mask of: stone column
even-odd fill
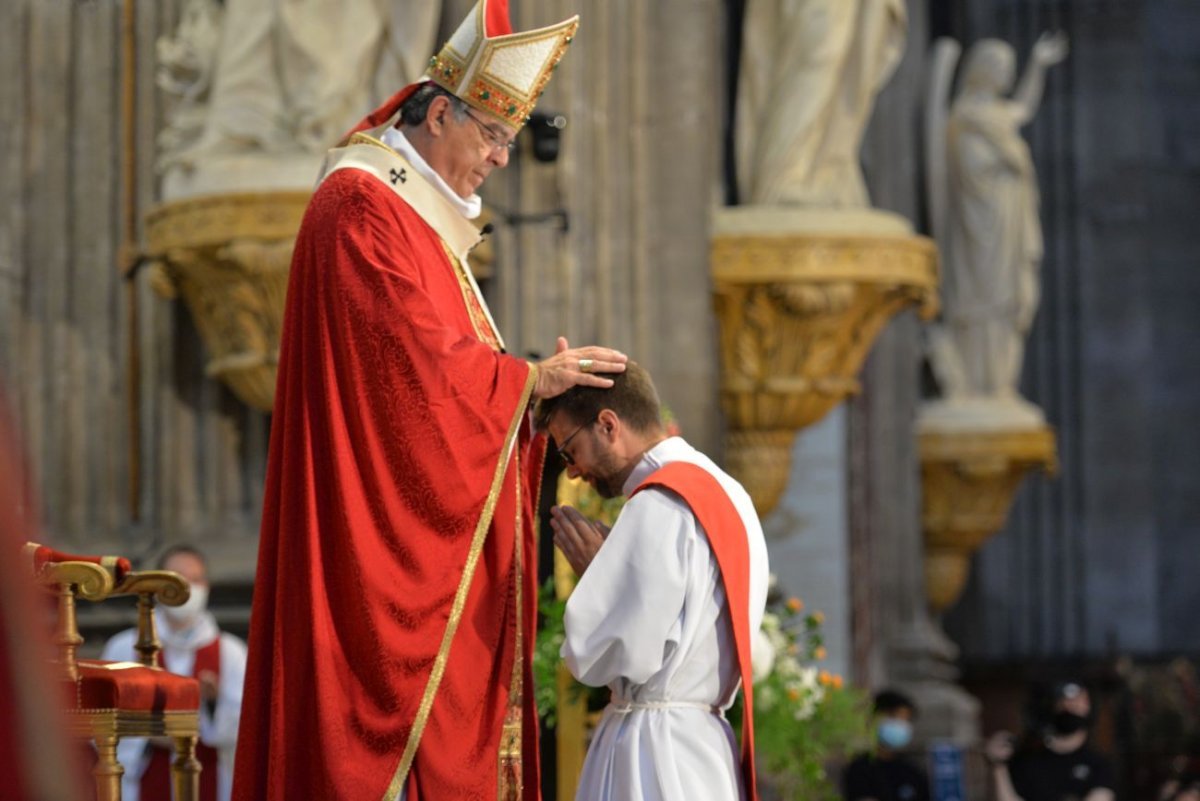
[[[919,740],[948,739],[966,747],[979,739],[979,702],[955,684],[957,650],[931,618],[926,603],[921,520],[919,459],[914,425],[919,402],[922,359],[920,323],[912,313],[904,313],[891,323],[878,340],[865,368],[862,397],[854,401],[850,416],[851,485],[851,563],[866,569],[850,577],[855,599],[856,678],[871,687],[896,686],[912,695],[920,710],[917,726]],[[892,80],[880,95],[864,143],[863,158],[868,187],[875,205],[920,220],[919,131],[917,124],[929,45],[928,12],[923,2],[908,0],[909,28],[907,51]]]

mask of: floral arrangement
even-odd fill
[[[756,751],[765,782],[771,785],[783,800],[832,801],[840,797],[828,771],[829,764],[872,746],[870,697],[862,691],[847,685],[843,678],[815,665],[826,657],[821,628],[824,616],[818,611],[805,614],[801,600],[771,598],[754,651],[755,723]],[[542,586],[539,605],[542,620],[534,653],[535,696],[542,719],[550,727],[557,723],[559,654],[564,635],[563,620],[565,601],[556,598],[552,579]],[[608,698],[607,688],[590,688],[571,680],[567,690],[572,700],[585,699],[589,710],[600,709]],[[728,716],[740,730],[741,696]]]
[[[805,614],[803,603],[795,597],[784,600],[773,589],[754,654],[755,727],[756,751],[764,778],[784,799],[831,800],[841,797],[828,774],[829,763],[869,747],[872,741],[870,700],[866,693],[845,684],[843,678],[815,665],[826,657],[821,628],[824,618],[819,610]]]

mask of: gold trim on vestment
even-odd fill
[[[461,292],[466,309],[476,336],[495,350],[500,351],[504,349],[503,342],[491,319],[482,299],[468,278],[468,270],[443,240],[443,249],[450,263]]]
[[[497,801],[521,801],[523,786],[522,738],[523,734],[523,562],[523,527],[521,486],[522,482],[521,463],[518,453],[514,458],[515,497],[516,501],[515,513],[514,564],[513,568],[516,624],[514,657],[510,675],[509,696],[497,754],[498,772]]]
[[[536,383],[538,371],[531,363],[522,393],[509,426],[485,504],[473,536],[469,552],[452,606],[450,616],[407,742],[399,764],[383,797],[384,801],[391,801],[397,797],[406,780],[431,710],[432,704],[443,677],[451,645],[463,613],[466,599],[473,577],[495,510],[506,473],[514,452],[514,441],[518,434],[521,421],[527,413],[529,401]]]

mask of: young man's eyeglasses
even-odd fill
[[[583,430],[598,422],[598,419],[594,419],[580,426],[571,434],[563,440],[562,444],[556,448],[557,453],[566,466],[575,466],[575,460],[565,449],[571,441],[576,436]]]
[[[467,115],[478,126],[486,141],[494,150],[503,150],[510,153],[515,149],[515,136],[510,139],[505,137],[498,133],[489,125],[475,116],[469,109],[463,109]]]

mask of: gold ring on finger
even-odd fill
[[[592,359],[579,359],[578,362],[579,370],[585,373],[589,373],[593,370],[594,362]]]

